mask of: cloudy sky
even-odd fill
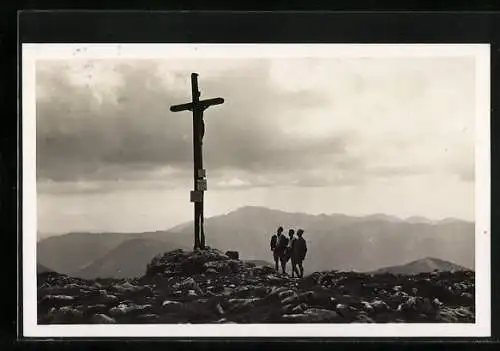
[[[189,198],[192,182],[192,118],[189,112],[170,113],[169,106],[190,101],[190,72],[198,72],[202,98],[224,97],[225,103],[205,111],[204,166],[207,171],[206,216],[213,216],[246,205],[260,205],[283,210],[313,213],[344,213],[354,215],[385,213],[403,217],[420,215],[432,218],[454,217],[472,220],[474,216],[474,183],[475,63],[472,57],[431,58],[339,58],[174,59],[126,60],[109,59],[87,60],[41,60],[36,63],[38,227],[41,232],[59,233],[78,230],[127,232],[164,229],[191,219],[193,210]]]

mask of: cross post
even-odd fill
[[[204,192],[206,188],[205,170],[203,168],[203,163],[202,144],[205,131],[203,116],[203,112],[210,106],[224,103],[224,99],[220,98],[209,99],[203,100],[199,100],[201,94],[198,88],[198,73],[191,73],[192,102],[178,105],[174,105],[170,107],[170,112],[192,111],[193,121],[193,170],[194,190],[191,192],[190,201],[194,203],[194,249],[205,249],[204,219]]]

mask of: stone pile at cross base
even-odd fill
[[[390,274],[373,275],[353,272],[317,272],[299,279],[276,273],[272,267],[260,266],[230,257],[215,249],[209,249],[202,251],[191,251],[175,250],[154,258],[148,266],[144,276],[134,279],[108,279],[84,280],[50,272],[38,274],[38,324],[135,323],[395,323],[449,323],[474,323],[474,272],[448,272],[419,274],[412,276],[398,276]]]

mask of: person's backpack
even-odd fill
[[[273,235],[271,239],[270,244],[271,250],[275,250],[275,249],[277,245],[277,236],[275,235]]]

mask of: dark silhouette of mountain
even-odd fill
[[[117,278],[124,278],[137,277],[144,274],[148,263],[157,255],[177,248],[177,244],[160,240],[144,238],[134,238],[123,242],[106,254],[90,263],[74,273],[74,276],[86,279],[91,279],[99,277],[104,278],[112,277]]]
[[[261,260],[274,262],[269,247],[270,238],[280,224],[285,230],[303,228],[308,247],[307,257],[304,263],[307,272],[330,270],[368,272],[380,267],[396,266],[403,262],[420,259],[424,257],[434,257],[456,263],[467,268],[474,269],[474,223],[457,220],[432,223],[414,223],[391,216],[379,215],[356,217],[339,214],[325,215],[313,215],[301,213],[293,213],[253,206],[246,206],[226,214],[205,219],[205,229],[207,244],[225,251],[238,250],[241,260]],[[71,234],[42,240],[38,246],[40,263],[68,275],[79,275],[84,267],[90,266],[98,258],[103,262],[122,261],[104,257],[126,240],[137,239],[154,239],[169,243],[169,248],[191,248],[193,240],[193,224],[190,222],[179,225],[167,231],[132,234],[107,233],[103,234]],[[141,258],[136,271],[142,270],[143,263]],[[136,259],[131,254],[130,265]],[[134,242],[141,247],[141,241]],[[130,247],[128,252],[135,251]],[[100,271],[93,268],[93,272]]]
[[[185,238],[180,238],[174,233],[163,231],[156,232],[134,233],[69,233],[64,235],[51,237],[40,241],[37,246],[37,259],[38,263],[52,268],[58,272],[72,276],[79,276],[84,268],[88,269],[84,272],[96,272],[100,271],[91,266],[94,261],[106,262],[121,261],[121,259],[109,258],[106,261],[103,257],[109,254],[119,246],[129,240],[138,239],[151,239],[170,242],[177,247],[183,248],[191,239],[190,235]],[[132,256],[130,259],[132,263],[137,259]],[[139,246],[144,245],[140,241],[136,241]],[[136,269],[142,269],[141,266]]]
[[[436,271],[441,272],[464,271],[469,270],[466,268],[448,261],[430,257],[427,257],[422,259],[416,260],[403,265],[389,267],[385,267],[372,272],[374,274],[383,274],[387,273],[394,274],[401,274],[408,275],[424,273],[428,273]]]
[[[419,223],[432,224],[435,222],[433,221],[421,216],[412,216],[407,218],[404,220],[410,223]]]
[[[40,264],[37,264],[37,274],[49,272],[54,272],[53,270],[46,267]]]
[[[272,254],[269,249],[269,239],[279,225],[283,225],[286,231],[290,228],[305,228],[304,237],[309,245],[305,265],[309,271],[318,271],[335,269],[345,271],[369,271],[379,267],[398,265],[402,262],[420,259],[424,257],[435,257],[457,263],[468,268],[474,268],[474,223],[457,220],[451,222],[430,224],[426,223],[411,223],[396,218],[377,215],[364,217],[354,217],[336,214],[332,215],[314,215],[299,213],[291,213],[259,207],[247,206],[223,215],[208,218],[205,222],[206,236],[209,244],[224,250],[238,250],[242,259],[255,259],[272,261]],[[173,230],[192,234],[192,223],[174,228]]]
[[[106,254],[111,250],[126,240],[132,238],[128,234],[114,233],[103,233],[99,234],[89,233],[70,233],[64,235],[51,237],[40,241],[37,245],[37,259],[40,264],[50,267],[63,274],[72,275],[82,267],[89,264],[96,259]]]
[[[246,260],[245,262],[249,263],[254,264],[257,266],[273,266],[274,264],[270,262],[263,260]]]

